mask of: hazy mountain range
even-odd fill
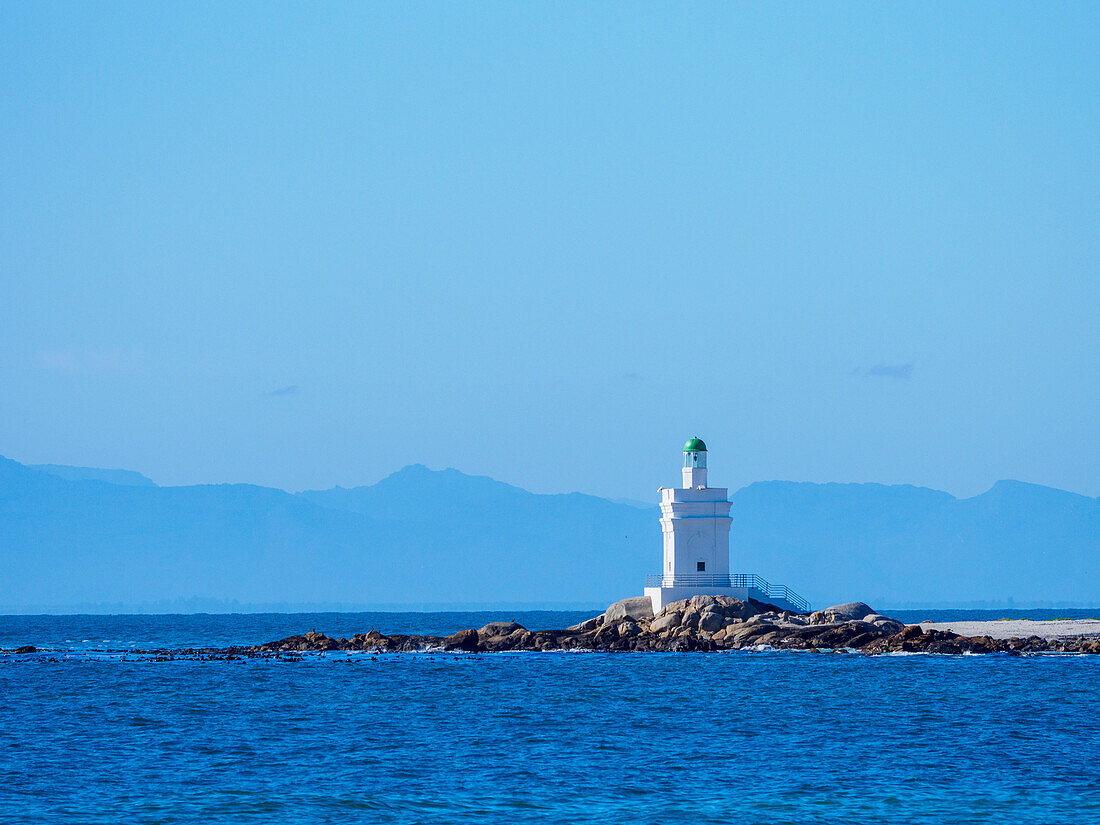
[[[660,570],[658,510],[581,494],[539,495],[488,478],[410,465],[374,485],[297,493],[243,484],[161,487],[136,472],[46,465],[29,466],[0,457],[0,611],[136,609],[160,604],[169,609],[229,609],[233,606],[433,607],[502,604],[556,606],[600,605],[641,591],[646,574]],[[977,602],[1100,604],[1100,500],[1013,480],[1000,482],[979,496],[963,500],[928,488],[871,484],[755,483],[733,493],[732,567],[793,587],[817,605],[860,599],[882,607]]]

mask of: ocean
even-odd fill
[[[505,617],[534,628],[564,626],[588,613],[282,614],[173,616],[0,616],[0,648],[29,644],[55,651],[44,655],[0,655],[0,823],[237,823],[663,823],[735,820],[750,823],[1100,823],[1100,656],[866,656],[851,653],[737,652],[698,654],[519,653],[511,654],[316,654],[299,661],[172,659],[119,651],[255,643],[315,628],[335,637],[368,630],[441,634]],[[889,611],[908,621],[961,618],[1082,618],[1098,611],[922,611]]]

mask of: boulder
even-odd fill
[[[778,629],[775,625],[763,623],[745,623],[739,627],[728,629],[725,639],[727,643],[731,642],[735,644],[743,645],[750,642],[754,638],[769,633]]]
[[[722,595],[699,595],[688,599],[679,600],[665,605],[659,615],[676,612],[683,616],[690,615],[697,615],[707,610],[719,613],[725,616],[736,618],[746,618],[756,612],[749,604],[740,599]]]
[[[715,605],[717,597],[712,595],[707,594],[694,596],[688,600],[689,605],[697,612],[701,612]]]
[[[873,633],[863,633],[849,639],[847,646],[856,649],[860,649],[881,637],[877,634]]]
[[[506,636],[499,635],[486,637],[479,632],[479,649],[494,651],[525,649],[529,644],[534,634],[518,625],[516,630]]]
[[[650,622],[650,630],[655,633],[659,633],[669,629],[673,629],[679,627],[681,622],[681,616],[677,611],[672,613],[660,615]]]
[[[632,637],[638,634],[639,630],[639,626],[632,621],[626,620],[617,625],[619,639]]]
[[[726,617],[745,619],[757,612],[747,602],[733,597],[721,595],[698,595],[689,599],[677,601],[666,606],[665,611],[676,611],[689,614],[709,611],[714,612]]]
[[[722,614],[708,609],[700,614],[698,625],[699,630],[705,632],[712,633],[722,628],[724,624],[725,618]]]
[[[531,633],[528,642],[527,649],[550,650],[558,650],[562,648],[562,642],[563,638],[570,638],[559,635],[561,631],[547,630],[542,630]]]
[[[479,635],[477,630],[471,628],[459,631],[445,638],[443,645],[445,650],[461,650],[471,652],[477,650],[479,639]]]
[[[480,638],[488,638],[500,636],[509,636],[517,630],[523,630],[522,625],[514,622],[491,622],[477,631]]]
[[[717,596],[715,599],[715,610],[728,618],[744,620],[755,614],[755,611],[749,603],[743,600],[728,596]]]
[[[507,639],[508,643],[513,647],[519,646],[527,643],[527,641],[534,635],[529,631],[521,627],[508,636]]]
[[[609,606],[603,615],[605,622],[615,622],[630,619],[635,621],[640,620],[648,620],[653,618],[652,600],[647,596],[629,598],[616,602]]]
[[[861,647],[873,639],[881,637],[884,633],[876,629],[873,625],[859,621],[853,621],[824,628],[813,638],[814,646],[821,648]],[[851,645],[852,641],[861,637],[868,637],[861,640],[860,645]]]
[[[826,608],[822,612],[828,621],[839,622],[858,620],[863,620],[865,616],[875,614],[875,611],[866,604],[859,602],[854,602],[836,605]]]
[[[618,634],[616,629],[613,625],[605,624],[592,635],[593,649],[599,649],[608,646],[618,638]]]
[[[793,626],[786,629],[786,637],[794,642],[795,641],[800,643],[810,641],[814,642],[830,631],[838,627],[838,625],[810,625],[806,626]]]
[[[303,651],[313,651],[334,650],[339,649],[340,643],[335,639],[315,631],[310,631],[299,637],[292,637],[283,641],[292,642],[296,642],[296,649]]]
[[[675,612],[682,614],[690,608],[690,599],[683,599],[666,604],[657,615],[659,616]]]
[[[599,628],[603,622],[603,615],[594,617],[572,626],[566,629],[571,631],[585,633],[593,631]]]
[[[863,621],[873,624],[878,628],[892,634],[900,631],[906,626],[901,622],[896,620],[879,614],[869,614],[863,618]]]

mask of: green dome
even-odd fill
[[[683,450],[685,452],[705,452],[707,448],[704,442],[696,436],[687,441]]]

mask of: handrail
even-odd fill
[[[771,584],[756,574],[743,574],[668,573],[647,575],[647,586],[710,586],[733,587],[753,587],[762,591],[769,591],[773,588]]]
[[[757,590],[767,598],[779,598],[794,606],[802,613],[809,612],[810,604],[806,599],[785,585],[773,585],[758,575],[741,573],[729,574],[715,574],[695,573],[673,574],[648,574],[646,582],[647,587],[704,587],[747,588]]]

